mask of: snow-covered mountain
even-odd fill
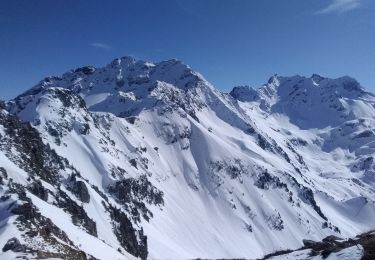
[[[245,86],[236,87],[228,94],[217,90],[198,73],[178,60],[153,63],[123,57],[102,68],[85,67],[70,71],[59,77],[49,77],[14,99],[0,104],[1,109],[0,126],[1,225],[0,246],[4,246],[1,258],[11,259],[17,256],[74,259],[141,259],[244,258],[254,259],[279,250],[300,248],[306,240],[321,240],[330,235],[347,238],[375,229],[375,164],[374,94],[366,92],[353,78],[328,79],[315,74],[311,78],[274,76],[263,86],[256,89]]]

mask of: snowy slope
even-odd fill
[[[351,237],[375,228],[373,143],[374,97],[351,78],[327,79],[317,75],[310,78],[274,76],[261,88],[235,87],[229,95],[216,89],[199,74],[180,61],[174,60],[152,63],[123,57],[102,68],[85,67],[70,71],[59,77],[46,78],[34,87],[6,104],[6,110],[32,125],[45,145],[56,151],[56,156],[65,162],[69,169],[58,172],[56,178],[51,180],[44,175],[33,176],[35,180],[42,179],[42,187],[49,187],[50,199],[28,191],[26,195],[39,212],[67,234],[76,249],[99,259],[105,259],[104,252],[110,252],[114,258],[125,259],[130,257],[129,253],[138,257],[180,259],[203,258],[257,258],[278,250],[301,247],[304,239],[320,240],[329,235]],[[7,159],[22,170],[15,171],[15,175],[26,176],[16,181],[23,186],[31,185],[28,168],[12,157],[11,153],[4,153],[4,165]],[[11,225],[13,237],[22,235]],[[80,207],[72,206],[64,200],[72,201]],[[79,221],[73,221],[79,211]],[[85,192],[80,192],[84,184]]]
[[[1,241],[3,245],[15,239],[17,243],[12,243],[11,250],[2,250],[1,259],[15,259],[14,251],[29,258],[50,257],[69,259],[86,259],[91,257],[102,259],[108,257],[112,259],[136,259],[126,252],[117,252],[120,244],[114,235],[106,232],[112,228],[108,215],[103,208],[102,198],[95,190],[88,188],[91,199],[89,204],[85,205],[65,187],[79,183],[70,181],[64,176],[79,174],[66,160],[52,151],[49,146],[43,144],[38,133],[28,125],[20,122],[16,118],[1,110],[0,122],[1,136],[0,170],[1,174]],[[92,219],[97,220],[93,225]]]

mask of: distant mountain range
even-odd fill
[[[319,259],[327,256],[338,257],[348,255],[356,259],[372,257],[370,247],[375,244],[372,232],[344,243],[347,239],[375,229],[375,95],[366,91],[357,81],[349,77],[330,79],[318,75],[285,77],[274,75],[262,87],[237,86],[229,93],[221,92],[188,66],[176,59],[154,63],[124,57],[115,60],[103,68],[85,67],[72,70],[59,77],[48,77],[18,97],[0,103],[0,259],[28,258],[81,259],[176,259],[261,258],[265,256],[276,259],[305,259],[312,255]]]

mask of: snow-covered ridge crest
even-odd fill
[[[30,90],[21,95],[29,94],[42,88],[47,88],[52,86],[72,89],[74,92],[82,94],[95,93],[107,91],[111,91],[126,90],[135,85],[148,85],[156,82],[156,80],[163,81],[181,88],[195,87],[198,82],[206,82],[202,75],[194,71],[187,65],[180,61],[175,59],[154,63],[138,60],[132,57],[126,56],[114,60],[109,64],[104,67],[98,68],[88,66],[75,69],[63,74],[62,76],[51,76],[46,78],[40,82]]]
[[[69,71],[60,77],[47,77],[31,89],[15,98],[13,102],[7,103],[11,107],[15,107],[11,103],[24,104],[44,90],[50,88],[64,88],[70,90],[84,98],[89,110],[93,111],[110,112],[120,116],[126,117],[135,114],[144,108],[150,108],[163,98],[155,96],[155,88],[160,88],[161,84],[165,84],[164,89],[169,86],[177,92],[189,94],[198,91],[197,88],[213,89],[210,83],[205,80],[202,75],[194,71],[187,65],[175,59],[153,63],[135,59],[131,57],[124,57],[116,59],[106,66],[101,68],[96,68],[88,66]]]
[[[247,102],[255,102],[259,104],[261,109],[269,113],[280,113],[288,116],[292,122],[302,128],[323,127],[331,124],[335,125],[354,118],[371,116],[375,100],[375,96],[371,93],[365,91],[363,87],[353,78],[346,76],[335,79],[326,78],[315,74],[309,78],[301,76],[284,77],[277,75],[272,76],[266,84],[257,89],[246,87],[237,87],[232,90],[230,95],[240,101]]]

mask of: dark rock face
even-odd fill
[[[287,186],[286,184],[281,182],[279,178],[275,176],[271,176],[268,172],[267,169],[260,174],[259,173],[258,178],[255,182],[254,185],[261,189],[269,189],[270,187],[277,188],[287,188]]]
[[[89,134],[90,130],[90,128],[89,124],[82,124],[80,129],[79,131],[82,135],[86,135]]]
[[[116,84],[118,87],[122,87],[126,84],[125,83],[124,79],[120,78],[122,79],[116,79]]]
[[[118,181],[113,185],[108,187],[109,192],[113,194],[118,200],[122,204],[131,212],[132,216],[135,221],[139,221],[139,210],[145,219],[149,221],[149,215],[153,214],[146,208],[145,201],[149,204],[160,205],[164,205],[163,193],[155,187],[149,181],[146,176],[142,176],[136,179],[134,178],[123,179],[125,180]]]
[[[299,195],[303,202],[310,204],[318,214],[321,217],[326,220],[327,220],[327,218],[323,213],[320,208],[317,204],[314,198],[314,194],[313,194],[312,190],[306,187],[302,186],[299,192]]]
[[[310,255],[311,257],[316,256],[320,256],[324,259],[328,258],[332,253],[336,253],[347,248],[355,246],[363,246],[363,253],[362,260],[371,260],[375,259],[375,232],[371,231],[357,236],[357,237],[344,240],[336,236],[329,236],[323,239],[322,241],[304,240],[303,241],[304,246],[296,250],[285,250],[279,251],[266,255],[261,259],[269,259],[274,256],[280,256],[291,253],[297,251],[309,249],[311,250]]]
[[[71,90],[65,89],[51,88],[47,90],[50,94],[52,94],[54,98],[56,98],[61,101],[64,107],[70,107],[86,109],[86,104],[84,100],[80,96],[75,94]]]
[[[357,245],[362,245],[366,252],[366,247],[362,244],[369,240],[373,243],[372,246],[375,247],[375,240],[373,236],[365,234],[366,235],[360,235],[361,238],[357,240],[350,239],[348,240],[342,240],[341,238],[334,236],[329,236],[325,238],[320,242],[308,241],[309,242],[304,241],[304,249],[311,249],[310,256],[316,256],[321,255],[324,259],[328,257],[331,253],[335,253],[340,251],[346,248],[351,247]],[[375,259],[373,258],[361,258],[364,259]]]
[[[371,166],[372,166],[374,162],[374,158],[371,156],[369,157],[367,157],[363,162],[361,166],[361,170],[369,170]]]
[[[284,229],[284,222],[281,217],[280,213],[279,213],[269,216],[267,220],[269,228],[280,231]]]
[[[0,184],[7,192],[0,198],[1,202],[8,203],[7,215],[16,215],[14,223],[24,235],[25,245],[15,238],[10,239],[3,247],[3,251],[25,252],[38,259],[53,258],[81,260],[94,259],[93,257],[80,250],[69,238],[66,234],[49,219],[42,215],[34,205],[29,197],[31,193],[45,201],[53,201],[54,206],[59,207],[71,215],[72,223],[85,229],[90,235],[97,236],[97,229],[95,221],[88,216],[84,208],[75,201],[75,197],[61,190],[62,184],[75,195],[81,202],[90,203],[90,197],[87,180],[80,179],[78,171],[72,167],[66,159],[59,156],[49,146],[44,144],[40,135],[30,124],[21,122],[17,117],[0,111],[0,126],[4,128],[5,135],[0,134],[0,150],[15,164],[30,174],[27,180],[28,184],[22,185],[9,178],[5,168],[0,167]],[[125,212],[113,209],[110,214],[114,216],[113,227],[121,244],[131,252],[144,259],[147,257],[147,239],[143,234],[143,230],[136,230]],[[36,238],[48,247],[43,249],[34,247],[27,242]],[[70,172],[72,177],[65,181],[60,177],[63,171]],[[138,212],[137,208],[140,204],[135,197],[131,209]],[[92,188],[97,192],[108,202],[108,198],[97,188]],[[63,99],[68,106],[70,101],[64,99],[64,93],[60,93],[59,99]],[[59,249],[58,253],[49,250],[49,245]],[[141,180],[146,186],[152,184]],[[54,187],[47,189],[46,183]],[[18,196],[17,202],[12,201]]]
[[[114,186],[110,186],[109,189],[110,192],[114,193],[119,200],[124,203],[131,202],[131,200],[135,198],[139,200],[146,200],[150,204],[160,205],[164,203],[163,198],[163,193],[153,186],[149,181],[146,176],[142,176],[136,179],[132,178],[124,179],[124,180],[116,182]]]
[[[94,73],[96,69],[94,68],[96,67],[88,66],[84,66],[86,67],[81,67],[74,70],[74,72],[82,72],[84,74],[89,75]]]
[[[147,245],[147,237],[143,233],[143,229],[139,230],[135,230],[131,222],[125,213],[121,210],[110,205],[104,205],[110,214],[111,218],[113,221],[113,229],[117,238],[121,245],[123,247],[131,254],[142,259],[147,259],[148,252]]]
[[[17,238],[13,237],[14,238],[9,239],[2,249],[3,252],[6,252],[10,250],[14,252],[24,252],[26,249],[26,247],[20,243],[20,242]]]
[[[43,200],[46,201],[48,200],[48,190],[43,186],[41,181],[39,180],[34,182],[33,182],[29,188],[30,192],[32,193]]]
[[[16,215],[19,215],[26,219],[33,219],[36,215],[36,211],[32,204],[28,202],[27,203],[20,205],[12,209],[11,212],[12,213]]]
[[[3,184],[3,180],[8,178],[8,175],[6,170],[4,169],[6,168],[0,167],[0,184]]]
[[[322,241],[324,242],[331,243],[333,242],[342,240],[341,238],[333,235],[332,235],[325,237]]]
[[[312,240],[304,239],[303,240],[304,247],[311,247],[315,245],[317,243],[319,242],[317,242]]]
[[[84,182],[79,180],[77,180],[75,175],[73,175],[70,179],[67,188],[83,202],[85,203],[89,203],[90,201],[90,196],[87,188]]]
[[[293,182],[293,186],[297,186],[297,190],[299,198],[305,203],[306,203],[312,206],[312,207],[322,219],[326,220],[327,221],[323,224],[323,228],[329,227],[328,226],[328,218],[324,215],[322,211],[318,205],[315,200],[313,191],[309,188],[302,185],[293,177],[291,177],[291,181]],[[339,233],[340,233],[336,226],[335,231]],[[332,229],[332,227],[329,228]]]
[[[7,172],[5,168],[1,167],[0,168],[0,176],[6,179],[8,178]]]
[[[259,146],[264,150],[266,150],[272,152],[272,153],[281,155],[288,163],[291,163],[291,161],[287,153],[278,145],[276,141],[268,137],[270,140],[270,141],[264,136],[261,134],[257,134],[257,141]]]
[[[69,213],[72,215],[72,221],[75,225],[84,227],[88,233],[94,236],[97,236],[97,230],[95,221],[92,220],[87,214],[83,207],[79,205],[74,201],[64,192],[60,190],[58,195],[57,198],[59,207],[63,208],[64,209]]]
[[[258,145],[264,150],[270,149],[272,146],[272,144],[268,142],[268,141],[263,135],[259,134],[257,136],[258,141]]]
[[[16,117],[12,115],[5,115],[0,112],[0,124],[4,126],[5,130],[6,136],[0,136],[0,149],[5,152],[5,153],[9,159],[25,171],[38,176],[43,180],[51,184],[56,184],[59,180],[58,174],[59,170],[63,170],[67,164],[67,160],[57,155],[55,151],[51,149],[49,145],[45,145],[36,129],[35,129],[28,123],[23,123]],[[11,150],[13,149],[17,151],[17,155]]]
[[[20,247],[18,240],[11,239],[7,247],[4,247],[3,250],[12,250],[15,252],[22,249],[21,253],[26,251],[37,256],[36,259],[53,258],[60,258],[72,260],[83,260],[92,259],[91,256],[86,255],[86,253],[76,248],[73,242],[68,237],[65,232],[59,229],[50,219],[45,217],[35,208],[30,199],[26,197],[24,190],[21,185],[14,184],[12,188],[22,201],[26,201],[24,204],[14,207],[9,211],[13,214],[18,215],[15,221],[17,227],[22,227],[21,231],[24,231],[27,239],[41,238],[50,245],[57,246],[61,251],[60,253],[56,253],[45,251],[41,249],[36,250],[22,245]]]
[[[253,101],[259,99],[259,95],[255,89],[251,87],[247,86],[237,86],[233,88],[229,94],[235,99],[245,102],[248,101]]]
[[[375,233],[373,232],[370,232],[357,236],[359,242],[364,248],[364,255],[362,259],[363,260],[368,260],[375,259]]]
[[[226,160],[211,162],[210,165],[210,169],[215,176],[217,172],[223,171],[232,179],[237,179],[241,180],[241,177],[248,174],[247,170],[243,163],[240,159],[234,159],[230,161],[224,161]],[[218,176],[215,177],[219,178]]]
[[[134,167],[137,169],[138,169],[137,165],[137,161],[135,159],[131,159],[130,161],[129,159],[129,163]]]
[[[366,130],[362,132],[355,136],[354,139],[359,138],[366,138],[370,137],[374,135],[374,132],[370,130]]]
[[[126,117],[127,122],[131,123],[129,124],[134,124],[136,122],[137,118],[135,117]]]

